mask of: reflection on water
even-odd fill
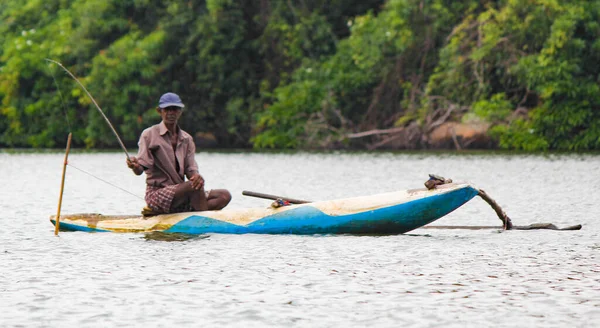
[[[163,241],[168,242],[187,241],[197,239],[207,239],[211,236],[207,235],[197,235],[181,233],[167,233],[159,231],[152,232],[144,233],[143,236],[144,239],[150,241]]]
[[[324,200],[421,187],[430,172],[460,181],[469,181],[488,192],[518,226],[550,221],[560,227],[582,223],[582,231],[534,230],[530,231],[419,229],[403,235],[366,236],[334,235],[304,236],[274,235],[199,235],[152,233],[145,234],[65,232],[55,237],[48,217],[56,212],[63,154],[57,153],[0,153],[4,184],[0,196],[0,326],[13,327],[200,326],[307,326],[442,327],[451,326],[594,327],[600,320],[600,261],[598,257],[600,234],[599,209],[600,157],[591,155],[559,156],[401,153],[309,154],[200,153],[196,155],[208,188],[228,188],[234,196],[231,208],[270,206],[271,201],[242,196],[240,191],[251,190],[301,199]],[[137,214],[144,205],[140,199],[74,170],[67,171],[62,213]],[[141,197],[145,191],[143,177],[134,176],[126,167],[121,153],[82,154],[75,151],[70,157],[71,163]],[[477,197],[434,225],[493,226],[502,224],[492,209]]]

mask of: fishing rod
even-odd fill
[[[51,59],[46,58],[45,60],[52,63],[56,64],[68,73],[83,89],[94,104],[111,129],[118,141],[121,147],[126,155],[127,159],[131,159],[130,158],[129,154],[124,144],[113,126],[109,120],[88,90],[85,87],[72,73],[59,62]]]

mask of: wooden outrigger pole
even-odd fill
[[[72,133],[69,133],[66,148],[62,173],[61,185],[59,198],[57,214],[56,217],[55,230],[54,234],[58,236],[60,221],[60,217],[62,201],[64,186],[65,179],[66,169],[68,162],[68,155],[70,150],[72,137]]]

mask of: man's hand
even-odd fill
[[[133,170],[133,171],[136,175],[140,175],[143,171],[143,169],[141,165],[139,163],[137,159],[137,158],[132,156],[126,159],[126,163],[129,168]]]
[[[202,189],[204,186],[204,180],[202,176],[200,174],[196,173],[190,177],[189,180],[191,183],[193,189],[198,190]]]

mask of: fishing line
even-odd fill
[[[74,168],[81,172],[86,174],[99,180],[107,184],[131,195],[145,201],[145,199],[129,191],[114,184],[110,182],[100,178],[84,170],[74,166],[72,164],[68,163],[67,165]]]
[[[89,98],[93,103],[98,111],[102,116],[112,131],[118,142],[125,153],[128,160],[130,158],[129,154],[123,142],[119,136],[117,132],[110,121],[91,94],[73,73],[72,73],[59,62],[51,59],[46,58],[45,60],[49,62],[53,63],[57,65],[67,73],[70,77],[74,79],[77,83],[85,92]]]
[[[125,147],[114,128],[99,106],[97,104],[95,100],[87,90],[72,73],[65,68],[62,64],[54,60],[46,59],[46,61],[56,64],[62,68],[68,74],[82,87],[93,102],[104,118],[112,130],[124,151],[128,159],[129,155]],[[145,201],[143,198],[129,191],[110,182],[96,176],[69,163],[67,165],[79,171],[103,182],[109,185],[133,196],[140,199]],[[72,127],[69,120],[65,101],[59,85],[52,71],[48,64],[48,69],[53,79],[60,97],[63,107],[63,111],[67,121],[69,129],[69,132],[72,132]]]
[[[72,132],[72,128],[69,120],[66,106],[63,95],[60,88],[55,76],[50,68],[50,65],[48,65],[48,70],[50,73],[57,88],[61,102],[63,106],[63,112],[65,116],[68,125],[69,131],[70,132]]]

